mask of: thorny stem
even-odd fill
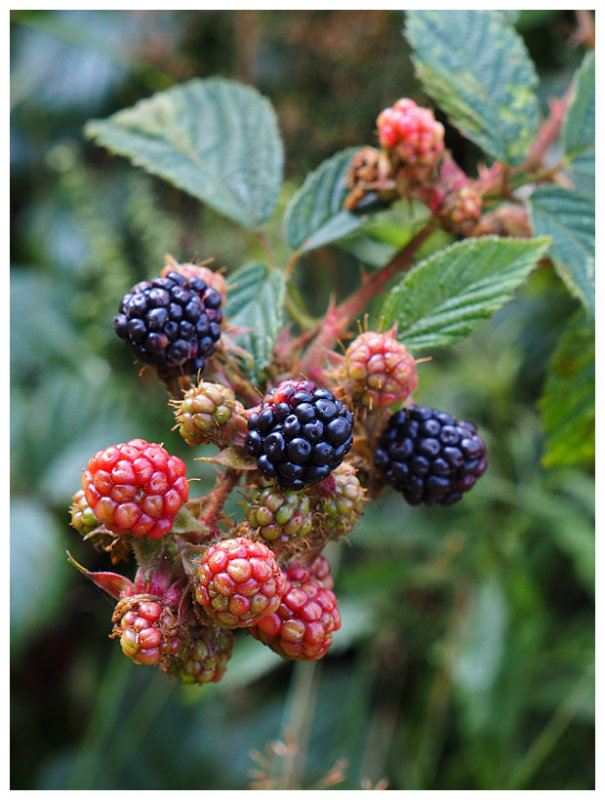
[[[389,262],[378,272],[366,277],[361,287],[345,301],[334,308],[317,324],[315,341],[301,362],[300,371],[311,379],[321,377],[321,365],[325,350],[329,350],[347,330],[352,321],[359,316],[368,303],[383,291],[390,280],[398,274],[410,268],[415,254],[419,247],[434,231],[439,223],[433,217],[424,228]]]
[[[227,469],[223,475],[219,474],[215,487],[206,496],[200,508],[200,521],[212,529],[215,533],[218,532],[217,523],[224,505],[229,495],[238,482],[240,477],[240,472],[232,469]]]

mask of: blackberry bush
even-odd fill
[[[336,153],[312,172],[288,204],[282,225],[264,227],[275,211],[282,183],[283,149],[276,119],[268,101],[252,88],[222,79],[194,80],[161,92],[123,114],[88,124],[87,135],[204,202],[259,239],[244,267],[214,270],[211,260],[148,264],[150,279],[136,284],[122,299],[113,327],[138,361],[151,365],[165,384],[177,429],[194,456],[217,469],[214,487],[188,482],[183,461],[141,438],[106,448],[90,458],[71,509],[74,528],[117,560],[134,555],[139,568],[134,584],[116,573],[80,571],[117,600],[113,633],[136,664],[152,664],[185,683],[199,684],[220,681],[237,638],[248,634],[286,659],[316,660],[326,655],[340,627],[337,592],[326,555],[336,552],[346,534],[354,547],[356,526],[366,507],[391,486],[411,505],[450,505],[461,501],[488,467],[484,442],[475,426],[423,404],[423,374],[438,348],[456,345],[507,302],[541,260],[549,258],[590,314],[594,309],[589,258],[568,263],[570,248],[552,230],[553,213],[576,214],[590,227],[592,205],[569,184],[574,160],[589,151],[594,137],[589,113],[594,63],[588,58],[575,77],[572,91],[541,123],[529,59],[504,13],[460,12],[473,30],[486,13],[490,21],[477,63],[500,73],[474,77],[490,91],[451,93],[469,75],[457,63],[462,48],[435,52],[433,28],[445,25],[443,11],[409,13],[407,34],[427,92],[455,126],[485,150],[485,166],[468,175],[451,153],[451,128],[436,120],[434,110],[403,97],[376,111],[377,127],[359,147]],[[331,245],[341,247],[369,266],[367,273],[347,276],[351,291],[315,320],[299,295],[294,276],[313,250]],[[240,486],[244,510],[235,517],[225,511],[225,502]],[[434,511],[409,508],[400,502],[406,525],[414,525],[414,515]],[[272,237],[280,226],[286,240],[275,249]],[[451,387],[464,408],[466,387]],[[149,155],[150,130],[158,152]],[[501,50],[507,40],[515,58]]]

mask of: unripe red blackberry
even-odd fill
[[[171,530],[176,515],[187,499],[189,490],[183,461],[176,456],[172,456],[159,444],[151,444],[141,439],[134,439],[125,444],[117,444],[97,452],[89,461],[82,477],[82,486],[85,496],[96,518],[108,528],[119,534],[129,533],[136,537],[162,538]]]
[[[164,668],[168,665],[168,657],[176,651],[179,645],[177,620],[171,608],[152,595],[138,594],[123,599],[116,606],[112,619],[114,625],[111,637],[119,637],[123,652],[137,664],[154,665]]]
[[[407,399],[417,387],[418,377],[414,359],[405,346],[396,339],[392,331],[381,333],[370,331],[356,337],[346,350],[344,362],[338,373],[338,377],[346,391],[350,392],[355,402],[372,410],[395,405]]]
[[[247,422],[243,416],[244,408],[236,399],[231,389],[222,385],[206,381],[201,381],[186,392],[182,401],[173,401],[172,404],[175,408],[175,417],[179,428],[179,432],[188,444],[193,446],[208,443],[212,443],[223,447],[231,443],[233,437],[237,432],[243,436],[247,428]]]
[[[253,636],[258,639],[284,658],[299,660],[316,660],[324,657],[332,643],[332,633],[340,628],[341,622],[336,596],[330,589],[325,588],[328,578],[325,572],[325,558],[318,568],[323,577],[318,579],[311,570],[296,564],[286,571],[287,579],[287,588],[277,611],[264,617],[250,630]]]
[[[286,586],[286,579],[278,564],[272,551],[261,542],[254,542],[242,537],[223,540],[209,547],[202,557],[194,574],[194,585],[195,599],[209,617],[218,625],[229,628],[249,627],[257,622],[260,617],[273,612],[278,608]]]
[[[403,163],[428,165],[436,163],[444,149],[444,126],[435,120],[433,113],[430,109],[419,107],[412,99],[404,98],[396,102],[393,106],[383,110],[377,120],[377,125],[380,145],[394,152]]]
[[[313,510],[320,516],[322,528],[335,538],[348,534],[354,528],[363,512],[365,502],[364,491],[356,475],[356,470],[350,463],[342,463],[333,473],[324,490],[324,483],[319,486]]]
[[[256,458],[258,467],[266,478],[275,479],[285,488],[298,491],[309,483],[318,483],[325,479],[335,467],[339,465],[352,446],[353,414],[328,390],[319,388],[311,381],[291,381],[283,382],[265,396],[259,410],[250,415],[245,445],[247,452]]]
[[[71,507],[70,505],[71,524],[78,532],[80,535],[85,536],[102,524],[96,517],[85,496],[84,490],[80,489],[73,497]]]
[[[170,272],[165,276],[138,283],[131,291],[122,298],[118,315],[114,318],[114,328],[118,336],[125,341],[133,354],[138,358],[154,367],[162,379],[183,375],[196,375],[205,368],[206,359],[213,354],[216,342],[220,339],[223,314],[221,308],[222,298],[216,290],[208,287],[205,282],[198,278],[187,279],[177,272]]]
[[[219,681],[225,673],[227,662],[231,656],[234,644],[234,636],[232,632],[224,628],[198,626],[191,630],[189,636],[183,641],[173,656],[167,671],[185,683],[194,684],[202,684]]]
[[[389,484],[399,491],[410,504],[449,505],[460,500],[463,493],[471,489],[479,477],[484,474],[487,467],[485,444],[472,423],[465,421],[457,421],[450,415],[432,408],[411,405],[394,414],[390,419],[374,452],[374,463]]]
[[[305,493],[277,489],[273,483],[266,482],[258,486],[253,487],[243,506],[246,519],[252,527],[258,529],[261,536],[271,544],[284,544],[294,537],[305,537],[311,529],[313,520],[309,497]]]

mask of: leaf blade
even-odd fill
[[[359,148],[349,148],[336,154],[322,163],[315,170],[308,174],[303,184],[293,197],[286,210],[284,221],[286,239],[292,248],[308,251],[344,237],[356,230],[368,220],[367,215],[354,214],[344,209],[343,204],[348,193],[347,176],[350,160]]]
[[[581,312],[574,317],[561,337],[550,364],[543,395],[538,403],[547,440],[542,462],[545,467],[570,466],[593,467],[595,457],[595,338],[594,323]]]
[[[504,239],[497,237],[484,237],[459,242],[439,251],[418,265],[393,289],[383,305],[382,312],[386,325],[398,324],[398,336],[413,351],[451,345],[467,335],[512,297],[513,292],[525,279],[546,249],[549,242],[545,239]]]
[[[418,76],[426,89],[460,131],[496,159],[513,166],[521,164],[537,131],[539,119],[538,103],[534,90],[537,85],[537,76],[522,39],[499,11],[451,11],[412,11],[407,14],[405,34],[414,52],[412,59]]]
[[[266,220],[274,210],[281,185],[283,166],[283,149],[274,112],[268,100],[251,87],[221,78],[196,79],[156,94],[104,120],[92,120],[86,125],[85,134],[113,152],[129,158],[137,166],[168,181],[246,228],[254,228]]]
[[[246,264],[230,276],[229,283],[230,287],[227,298],[225,313],[231,324],[246,330],[237,335],[239,345],[252,355],[254,363],[253,376],[258,378],[270,361],[278,330],[282,322],[282,312],[285,293],[285,279],[283,273],[270,269],[261,261],[253,261]]]
[[[574,78],[572,93],[564,121],[562,135],[564,150],[568,159],[573,160],[594,145],[595,139],[595,57],[594,51],[587,54],[583,61]]]
[[[535,234],[541,236],[550,236],[552,240],[550,251],[557,272],[571,293],[580,299],[593,318],[595,313],[595,208],[593,199],[579,193],[556,186],[544,186],[536,189],[529,199],[529,214]]]

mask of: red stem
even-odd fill
[[[371,300],[383,292],[389,281],[399,273],[409,269],[418,248],[433,232],[437,226],[436,220],[431,220],[398,254],[379,271],[364,278],[363,285],[352,295],[338,306],[331,309],[318,326],[316,338],[300,364],[300,371],[312,380],[321,380],[321,366],[325,350],[331,349],[347,330],[350,324],[356,319]]]
[[[201,506],[200,521],[214,531],[214,533],[218,533],[217,523],[220,517],[222,509],[230,493],[239,480],[240,474],[238,471],[227,469],[226,472],[218,477],[216,486],[204,499]]]

